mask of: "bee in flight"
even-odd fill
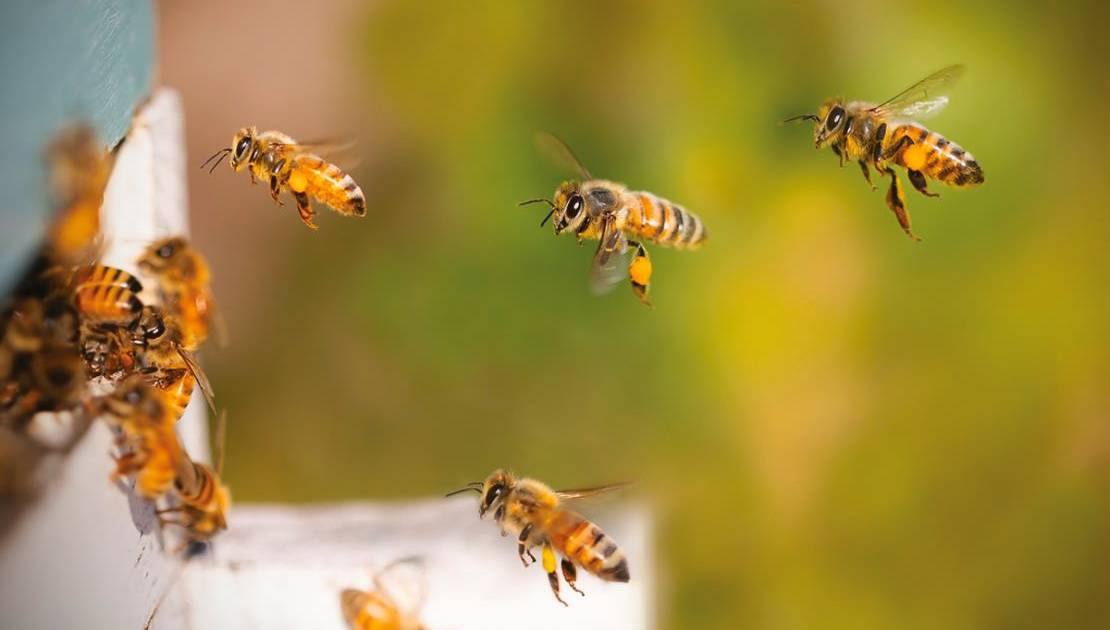
[[[201,169],[213,162],[210,172],[215,169],[222,159],[229,156],[230,165],[236,173],[246,167],[253,183],[260,179],[269,183],[271,196],[278,205],[283,205],[278,197],[282,190],[289,190],[294,198],[302,221],[311,229],[318,229],[312,220],[314,213],[309,199],[321,202],[343,215],[362,217],[366,214],[365,197],[353,178],[314,152],[336,147],[325,143],[298,143],[286,134],[276,131],[259,132],[254,126],[241,129],[234,137],[231,146],[218,151],[202,164]]]
[[[983,184],[984,176],[981,167],[971,154],[956,144],[911,119],[937,114],[949,101],[941,92],[964,73],[964,65],[955,65],[939,70],[878,105],[859,101],[845,103],[842,98],[832,98],[823,103],[817,113],[797,116],[784,121],[810,120],[815,123],[814,136],[816,149],[829,146],[838,157],[841,165],[850,160],[857,161],[867,182],[874,188],[868,166],[873,166],[881,174],[889,176],[891,181],[885,201],[908,236],[918,240],[912,231],[910,217],[905,205],[903,188],[893,166],[905,168],[912,186],[924,196],[936,197],[940,195],[927,190],[927,179],[958,187],[967,187]]]
[[[537,480],[517,477],[506,470],[495,470],[484,482],[473,482],[447,496],[472,490],[480,495],[479,518],[491,512],[503,535],[512,534],[517,536],[519,557],[526,568],[535,559],[530,550],[537,545],[541,547],[542,564],[555,598],[566,607],[566,602],[559,596],[559,581],[556,571],[556,552],[562,556],[561,569],[565,581],[572,590],[584,595],[576,586],[577,566],[606,581],[627,583],[630,578],[627,561],[617,544],[596,525],[577,513],[563,507],[564,501],[589,497],[624,487],[628,484],[617,484],[587,489],[556,491]]]
[[[374,575],[372,591],[349,588],[343,589],[340,594],[340,606],[344,618],[351,630],[423,630],[424,626],[419,619],[419,613],[423,605],[425,590],[422,572],[419,584],[407,591],[398,587],[397,582],[396,570],[406,566],[416,566],[419,562],[417,558],[405,558],[392,562]],[[393,579],[387,579],[393,573]]]
[[[541,133],[536,137],[541,148],[564,166],[572,169],[583,179],[562,183],[555,192],[553,201],[545,198],[528,200],[519,204],[547,203],[551,209],[539,226],[552,219],[555,234],[573,233],[580,243],[585,240],[598,240],[599,244],[594,256],[590,274],[591,287],[598,294],[607,292],[627,273],[634,293],[647,307],[652,267],[644,242],[681,249],[696,249],[707,239],[707,231],[699,218],[680,206],[647,192],[631,191],[621,184],[593,178],[566,144],[551,134]],[[630,251],[631,259],[626,269],[617,265],[615,259]]]

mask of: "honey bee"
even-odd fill
[[[180,326],[175,318],[167,315],[159,307],[147,306],[142,309],[132,340],[136,349],[136,362],[138,371],[145,375],[150,383],[167,394],[169,404],[176,420],[181,416],[190,399],[194,386],[199,386],[210,408],[215,411],[214,393],[211,384],[193,354],[197,346],[196,339]]]
[[[328,143],[298,143],[286,134],[276,131],[259,132],[254,126],[241,129],[234,137],[231,146],[215,153],[203,164],[202,168],[214,160],[211,170],[215,169],[222,159],[228,155],[231,167],[237,172],[246,167],[253,184],[259,179],[268,181],[272,198],[281,206],[278,196],[283,189],[289,190],[294,198],[302,221],[311,229],[318,229],[312,220],[314,213],[309,199],[323,203],[342,215],[362,217],[366,214],[365,197],[352,177],[314,152],[328,148]]]
[[[600,240],[591,267],[590,280],[594,293],[608,292],[627,272],[633,292],[644,305],[651,306],[647,298],[653,268],[643,243],[648,242],[677,249],[697,249],[708,237],[704,223],[697,216],[678,205],[647,192],[630,191],[622,184],[594,179],[566,144],[551,134],[543,133],[536,136],[541,148],[563,165],[574,170],[583,180],[563,182],[556,191],[553,201],[545,198],[528,200],[518,204],[547,203],[551,209],[541,223],[541,227],[552,219],[555,234],[573,233],[580,242],[590,239]],[[631,259],[626,269],[620,268],[612,258],[631,251]]]
[[[187,455],[180,460],[178,472],[174,485],[180,505],[158,511],[164,524],[177,524],[185,529],[191,542],[205,542],[227,527],[226,516],[229,512],[231,500],[229,488],[221,482],[226,424],[226,413],[222,412],[218,422],[215,454],[216,468],[191,460]],[[167,518],[166,514],[178,515],[177,519]]]
[[[542,564],[555,598],[565,606],[566,602],[559,596],[559,581],[556,571],[556,552],[562,555],[561,566],[563,577],[571,589],[584,595],[576,586],[577,566],[606,581],[626,583],[630,578],[627,561],[617,544],[596,525],[580,515],[563,507],[563,501],[593,496],[623,487],[628,484],[617,484],[587,489],[556,491],[534,479],[518,478],[508,471],[498,469],[482,482],[473,482],[466,487],[448,495],[474,490],[480,495],[479,518],[491,511],[503,534],[517,535],[519,556],[525,567],[535,560],[530,548],[541,545]]]
[[[84,364],[73,345],[69,325],[63,323],[68,313],[57,308],[57,300],[41,301],[35,298],[26,297],[16,300],[4,320],[3,335],[0,339],[0,424],[21,425],[38,411],[54,411],[78,406],[86,399]]]
[[[940,196],[928,190],[926,180],[931,179],[956,187],[976,186],[984,182],[983,170],[971,154],[953,142],[911,120],[939,112],[948,102],[948,98],[939,93],[964,73],[964,65],[953,65],[933,73],[879,105],[857,101],[845,103],[843,98],[832,98],[823,103],[817,113],[797,116],[785,121],[808,120],[815,122],[814,138],[816,149],[828,145],[838,157],[841,165],[850,160],[857,161],[866,180],[874,191],[869,166],[874,166],[880,174],[888,175],[891,181],[885,201],[907,235],[916,240],[905,204],[903,188],[892,164],[905,168],[912,186],[924,196],[935,197]]]
[[[117,445],[122,453],[116,457],[116,468],[111,477],[113,481],[134,475],[136,492],[149,500],[156,501],[167,493],[174,485],[184,454],[174,429],[175,419],[170,413],[163,396],[140,376],[132,376],[123,382],[109,395],[102,400],[108,422],[118,429]]]
[[[340,594],[340,604],[342,613],[349,627],[353,630],[423,630],[424,626],[419,619],[419,612],[423,605],[424,589],[421,584],[420,591],[415,597],[407,598],[398,597],[388,583],[387,576],[393,569],[417,562],[412,558],[406,558],[392,563],[373,576],[373,589],[368,591],[351,588],[343,589]]]
[[[47,153],[54,207],[57,215],[48,233],[47,242],[48,255],[54,263],[64,266],[76,265],[94,258],[99,234],[99,212],[111,167],[111,156],[98,144],[94,131],[86,124],[78,124],[61,131],[47,149]]]
[[[157,241],[149,246],[138,260],[138,267],[156,277],[164,308],[176,318],[181,326],[191,331],[198,345],[207,339],[213,316],[213,301],[210,285],[210,274],[208,265],[203,256],[182,237],[171,237]]]
[[[74,304],[80,316],[95,325],[128,326],[135,322],[144,306],[137,294],[142,291],[142,285],[136,278],[127,272],[116,268],[96,264],[79,268],[73,273],[74,295]]]

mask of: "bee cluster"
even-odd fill
[[[213,407],[212,387],[192,355],[208,337],[212,313],[208,266],[201,255],[181,237],[165,238],[150,244],[134,264],[153,280],[154,290],[145,294],[142,282],[128,271],[100,264],[99,212],[111,167],[111,155],[101,149],[90,129],[79,125],[62,133],[47,151],[56,218],[42,249],[6,303],[0,321],[0,499],[32,496],[40,481],[39,465],[48,453],[68,451],[98,418],[114,430],[117,449],[112,480],[132,479],[136,493],[149,501],[167,503],[159,512],[161,522],[182,526],[186,542],[206,541],[225,528],[230,495],[215,469],[191,459],[179,440],[175,426],[197,387]],[[62,438],[47,438],[45,427],[65,425]]]

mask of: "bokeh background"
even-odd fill
[[[198,164],[246,124],[281,129],[299,138],[354,136],[361,144],[347,161],[368,197],[369,217],[354,221],[323,211],[318,234],[228,168],[189,174],[195,239],[210,258],[231,344],[205,353],[212,379],[231,414],[226,472],[239,501],[320,501],[434,496],[504,465],[565,487],[633,478],[658,516],[659,625],[670,628],[992,628],[1105,627],[1110,618],[1110,293],[1106,263],[1108,168],[1099,112],[1110,99],[1106,4],[1075,2],[1037,8],[1001,2],[844,3],[428,2],[282,2],[168,2],[159,8],[161,82],[183,91],[191,161]],[[853,164],[840,169],[832,153],[813,151],[809,126],[781,127],[778,120],[813,110],[828,95],[877,100],[954,61],[969,67],[948,109],[928,124],[973,152],[985,169],[986,186],[930,199],[906,192],[921,244],[908,240]],[[535,153],[532,133],[551,129],[569,142],[595,173],[671,198],[699,214],[712,232],[707,248],[693,254],[654,248],[656,310],[642,308],[626,289],[595,299],[585,285],[592,250],[538,228],[540,207],[516,208],[516,201],[549,194],[568,175]]]

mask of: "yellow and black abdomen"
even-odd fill
[[[902,143],[906,145],[891,158],[896,163],[911,171],[916,171],[928,178],[950,185],[960,187],[977,185],[984,182],[983,171],[973,156],[957,144],[917,124],[907,124],[896,127],[888,136],[885,143],[889,147],[895,147]],[[909,142],[903,141],[904,137],[909,138]]]
[[[595,524],[574,512],[562,511],[555,516],[552,524],[548,527],[549,537],[553,546],[565,556],[594,575],[607,581],[628,582],[630,578],[627,560],[617,544]]]
[[[624,228],[627,234],[632,237],[679,249],[695,249],[707,239],[707,232],[700,218],[680,206],[646,192],[628,192],[627,197],[628,215]]]
[[[366,212],[364,195],[352,177],[333,164],[316,155],[304,154],[295,157],[292,161],[288,184],[293,191],[305,193],[343,214],[347,215],[364,216]]]

